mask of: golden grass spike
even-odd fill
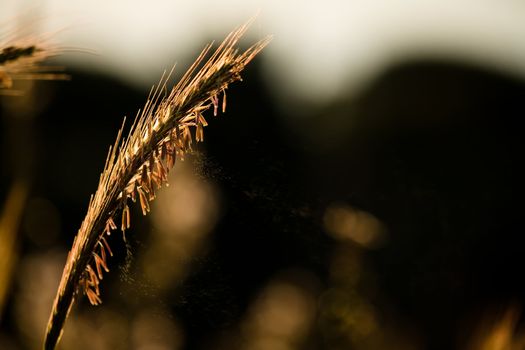
[[[149,212],[149,201],[153,199],[157,188],[151,184],[151,175],[147,169],[153,159],[162,163],[160,167],[167,173],[175,163],[176,157],[181,158],[190,151],[193,138],[190,129],[199,127],[198,138],[200,142],[203,135],[203,122],[197,119],[204,112],[213,107],[214,111],[218,109],[218,95],[226,90],[229,84],[241,80],[240,74],[246,66],[270,41],[268,37],[256,43],[243,53],[238,53],[236,46],[253,19],[229,35],[208,59],[205,59],[211,49],[211,45],[206,46],[204,50],[178,83],[165,95],[166,85],[171,73],[161,79],[156,88],[152,89],[145,106],[137,115],[126,138],[121,139],[122,128],[115,144],[109,152],[106,164],[102,172],[97,190],[90,200],[86,216],[75,238],[67,259],[47,327],[44,343],[44,350],[53,350],[59,340],[69,312],[80,291],[84,292],[92,304],[96,305],[101,303],[99,291],[99,279],[91,266],[106,269],[105,261],[94,252],[100,241],[111,252],[104,236],[117,228],[113,219],[119,215],[130,215],[125,202],[130,197],[134,203],[138,194],[143,213]],[[162,184],[167,184],[167,174],[157,177]],[[125,227],[130,226],[127,216],[123,221]],[[144,185],[149,192],[144,191]]]
[[[0,95],[19,95],[23,93],[14,89],[13,85],[15,80],[62,80],[69,79],[68,75],[60,73],[63,69],[62,67],[48,67],[40,64],[43,60],[56,56],[62,52],[62,50],[47,43],[45,38],[41,37],[13,38],[5,40],[0,40]]]

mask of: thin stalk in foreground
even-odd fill
[[[74,241],[68,256],[47,327],[44,345],[45,350],[54,349],[60,338],[67,316],[76,298],[83,292],[94,306],[101,303],[99,285],[104,271],[108,272],[106,259],[113,254],[104,236],[117,229],[117,221],[123,233],[130,227],[129,201],[139,202],[144,215],[150,210],[149,204],[155,197],[155,192],[167,182],[167,175],[177,159],[183,159],[184,155],[192,150],[193,139],[198,142],[203,141],[203,128],[208,124],[202,114],[213,107],[215,116],[219,109],[219,98],[222,93],[222,112],[226,106],[225,92],[229,84],[241,80],[240,74],[245,67],[270,41],[270,37],[263,39],[242,53],[237,52],[236,45],[249,26],[251,21],[229,35],[207,60],[212,45],[207,46],[182,78],[171,90],[167,96],[163,97],[169,75],[162,78],[158,86],[151,92],[143,110],[137,116],[127,137],[122,137],[123,127],[119,132],[114,145],[110,148],[104,169],[101,175],[97,191],[90,200],[86,216]]]

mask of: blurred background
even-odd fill
[[[110,268],[101,285],[102,306],[92,307],[85,299],[77,303],[67,322],[60,349],[364,349],[471,349],[504,350],[525,349],[523,304],[525,300],[522,180],[523,129],[518,125],[525,113],[525,2],[518,0],[445,0],[438,2],[409,0],[327,1],[127,1],[0,1],[0,39],[13,31],[21,36],[46,34],[64,53],[50,63],[65,67],[71,81],[26,81],[17,85],[23,96],[0,96],[0,349],[39,349],[67,253],[86,211],[90,194],[95,191],[107,152],[125,115],[133,117],[164,70],[177,63],[176,73],[180,76],[208,41],[220,42],[227,33],[259,12],[243,43],[244,47],[271,33],[274,41],[249,65],[242,82],[229,87],[227,114],[212,119],[196,155],[175,165],[168,188],[161,189],[147,218],[135,207],[127,242],[112,234]]]

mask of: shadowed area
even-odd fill
[[[64,349],[118,349],[154,347],[174,349],[466,349],[481,325],[477,316],[485,311],[509,330],[508,343],[518,340],[522,321],[518,306],[524,302],[525,286],[521,277],[521,258],[525,252],[521,222],[523,207],[518,195],[522,190],[521,152],[523,140],[520,120],[525,114],[525,83],[503,75],[444,61],[413,61],[390,67],[359,94],[343,97],[312,114],[288,116],[277,107],[261,77],[257,59],[243,76],[243,81],[229,88],[227,114],[211,118],[197,156],[175,166],[170,188],[161,189],[150,216],[143,218],[138,207],[132,210],[132,229],[127,234],[130,255],[119,234],[112,235],[110,245],[115,254],[101,286],[103,304],[96,308],[83,301],[73,311],[62,342]],[[107,151],[125,115],[134,116],[147,94],[103,76],[71,71],[72,81],[36,83],[35,99],[45,95],[47,101],[32,122],[24,125],[33,132],[32,185],[25,217],[19,230],[20,253],[10,290],[0,326],[0,349],[27,349],[40,346],[51,303],[56,288],[67,250],[84,216],[90,193],[94,193]],[[12,151],[6,141],[18,121],[5,108],[1,110],[1,200],[5,200],[13,174],[9,165]],[[189,213],[169,224],[185,207],[205,214],[189,217]],[[56,227],[54,239],[38,238],[46,232],[38,227]],[[34,294],[34,281],[41,281],[40,292]],[[170,254],[168,265],[157,257]],[[28,208],[53,214],[37,215]],[[194,198],[183,189],[194,190]]]

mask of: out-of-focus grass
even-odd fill
[[[15,182],[12,186],[6,200],[2,211],[0,215],[0,320],[2,317],[2,312],[4,305],[11,283],[13,268],[18,258],[18,249],[17,244],[18,230],[27,196],[27,186],[22,182]]]

